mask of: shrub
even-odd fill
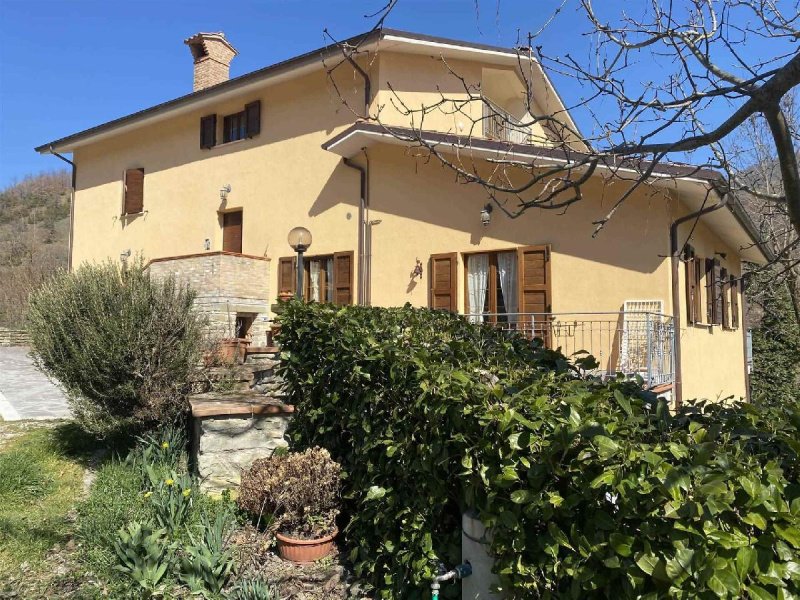
[[[172,279],[152,280],[140,259],[127,267],[110,262],[100,265],[84,265],[73,273],[60,272],[31,295],[28,324],[34,356],[39,367],[66,387],[75,418],[89,431],[103,435],[127,429],[149,427],[159,422],[172,421],[186,411],[185,397],[190,373],[197,363],[202,336],[202,319],[192,310],[193,292],[176,284]]]
[[[345,308],[290,302],[281,317],[282,371],[291,400],[298,407],[289,436],[295,448],[325,446],[346,472],[343,494],[348,522],[344,532],[357,575],[373,585],[379,598],[421,598],[440,561],[457,563],[461,511],[471,507],[493,531],[492,549],[501,586],[509,598],[552,597],[772,597],[797,593],[800,571],[800,489],[798,471],[800,412],[797,406],[770,407],[693,405],[673,417],[665,404],[635,382],[581,377],[563,356],[518,337],[468,323],[456,316],[419,309]]]
[[[274,517],[272,525],[277,530],[288,535],[305,539],[317,538],[331,533],[335,527],[335,520],[338,513],[340,490],[340,466],[332,460],[327,450],[313,447],[301,453],[280,454],[255,461],[251,467],[242,474],[238,503],[241,508],[260,521],[265,514]]]

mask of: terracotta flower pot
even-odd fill
[[[325,537],[309,540],[304,540],[292,538],[279,533],[276,534],[279,554],[284,560],[300,563],[310,563],[321,559],[332,553],[334,545],[334,540],[338,533],[338,529],[335,529],[333,533]]]
[[[240,362],[244,362],[247,347],[251,344],[251,340],[243,338],[225,338],[220,341],[219,346],[219,355],[222,361],[231,363]]]

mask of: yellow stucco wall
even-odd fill
[[[357,249],[359,173],[343,165],[340,156],[321,150],[321,144],[353,123],[356,117],[341,102],[322,72],[274,85],[214,107],[79,148],[75,153],[78,175],[76,196],[73,265],[116,257],[128,249],[148,259],[203,252],[206,238],[214,251],[222,249],[221,210],[243,209],[243,253],[272,258],[269,280],[270,301],[277,299],[278,258],[293,254],[285,238],[291,228],[303,224],[315,236],[309,256]],[[669,255],[669,223],[684,210],[679,201],[666,194],[643,190],[631,197],[596,239],[592,237],[593,223],[606,214],[616,196],[598,180],[584,190],[586,199],[564,212],[533,209],[513,220],[495,208],[489,227],[480,224],[479,212],[488,199],[481,187],[456,184],[452,173],[434,161],[427,162],[396,146],[378,145],[368,149],[371,238],[371,300],[374,305],[428,305],[428,257],[434,253],[508,249],[523,245],[551,244],[552,308],[555,313],[620,312],[625,300],[661,300],[668,315],[672,310]],[[684,398],[745,393],[741,333],[684,326],[680,335],[683,343]],[[387,59],[370,63],[374,80],[391,82],[408,97],[425,100],[441,79],[441,62],[424,56],[401,57],[389,54]],[[232,114],[258,98],[262,103],[261,133],[256,137],[202,151],[199,147],[199,120],[205,113]],[[144,215],[121,217],[123,170],[135,167],[145,168]],[[358,79],[342,69],[340,90],[356,108],[364,94]],[[713,234],[701,225],[692,242],[700,255],[722,248]],[[453,131],[459,123],[439,112],[440,121],[425,123],[433,129]],[[728,248],[729,272],[740,273],[736,252]],[[419,258],[426,272],[421,280],[409,276]],[[463,257],[459,253],[458,290],[464,290]],[[386,99],[386,86],[378,86],[373,108]],[[479,78],[483,65],[458,65]],[[223,204],[218,189],[230,183],[232,190]],[[458,307],[464,311],[464,294],[458,292]],[[396,124],[406,124],[395,111]]]
[[[743,315],[744,301],[739,300],[738,329],[725,329],[719,325],[698,324],[692,325],[687,324],[686,294],[686,266],[681,262],[679,269],[681,308],[681,336],[683,399],[702,398],[717,400],[732,396],[738,398],[746,396],[746,384]],[[727,245],[702,222],[689,221],[679,228],[679,245],[688,240],[698,258],[717,258],[728,273],[739,277],[741,273],[741,262],[736,250]],[[706,291],[701,285],[703,322],[707,320],[705,313]],[[677,216],[682,216],[686,211],[681,211]],[[725,258],[715,253],[725,254]]]

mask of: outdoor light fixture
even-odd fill
[[[481,222],[483,226],[488,226],[491,221],[491,215],[493,211],[493,206],[489,203],[487,203],[480,212],[480,216]]]
[[[209,251],[211,247],[211,242],[209,238],[206,238],[204,241],[204,249],[207,251]]]
[[[297,253],[297,275],[296,296],[299,300],[303,298],[303,276],[304,272],[303,257],[304,253],[311,246],[312,240],[312,236],[309,230],[303,227],[295,227],[288,233],[288,243]]]
[[[123,252],[120,253],[120,260],[124,263],[126,263],[128,259],[131,255],[131,251],[132,250],[128,249]]]
[[[222,187],[219,192],[221,201],[225,201],[232,188],[230,184],[227,184]]]
[[[418,277],[422,280],[423,274],[423,269],[422,262],[416,257],[416,265],[412,271],[410,275],[412,280],[416,279]]]

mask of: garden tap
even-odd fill
[[[440,585],[442,581],[459,580],[467,577],[472,574],[472,568],[468,560],[465,563],[458,565],[449,571],[444,572],[443,564],[440,568],[440,574],[435,577],[434,578],[431,584],[432,600],[438,600],[439,596]]]

